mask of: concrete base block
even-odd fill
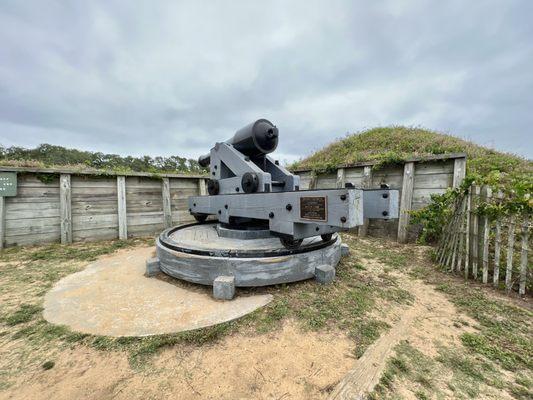
[[[347,256],[350,254],[350,249],[348,245],[343,243],[342,245],[341,243],[341,255],[342,257]]]
[[[147,277],[152,277],[156,275],[156,274],[160,272],[160,263],[159,258],[153,257],[155,258],[151,258],[146,261],[146,270],[144,275]]]
[[[218,276],[213,282],[213,298],[221,300],[230,300],[234,298],[235,292],[235,280],[234,276]]]
[[[328,284],[332,282],[334,280],[335,276],[335,269],[333,266],[329,265],[320,265],[315,268],[315,278],[319,283],[324,284]]]

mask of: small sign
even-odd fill
[[[12,197],[17,195],[17,174],[14,172],[0,172],[0,197]]]
[[[300,219],[323,221],[327,220],[327,196],[315,196],[313,197],[300,197]]]

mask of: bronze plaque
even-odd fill
[[[300,197],[300,218],[309,220],[326,221],[327,219],[327,196],[315,196],[313,197]]]

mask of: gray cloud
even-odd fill
[[[205,152],[213,142],[230,136],[234,130],[258,117],[269,118],[280,127],[282,135],[279,150],[281,158],[292,160],[312,152],[345,133],[379,125],[402,124],[424,126],[532,158],[533,94],[533,3],[529,1],[446,1],[417,0],[376,2],[332,1],[255,2],[249,1],[132,2],[110,1],[76,2],[2,1],[0,14],[0,144],[32,146],[45,142],[86,149],[125,154],[178,155],[195,156]]]

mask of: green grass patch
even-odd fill
[[[22,304],[15,312],[1,319],[9,326],[12,326],[28,322],[32,320],[34,316],[42,311],[42,307],[38,305],[32,304]]]

